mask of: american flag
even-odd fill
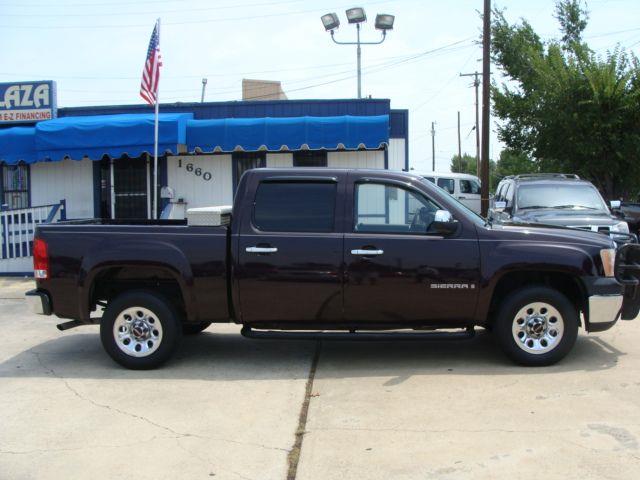
[[[155,24],[149,45],[145,65],[143,70],[140,93],[142,98],[151,105],[155,105],[157,100],[160,69],[162,64],[159,47],[159,19]]]

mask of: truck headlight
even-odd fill
[[[629,233],[629,227],[627,223],[623,221],[611,226],[610,229],[611,232],[625,233]]]
[[[616,249],[610,248],[612,249],[604,249],[600,250],[600,256],[602,261],[604,273],[606,277],[613,277],[615,268]]]

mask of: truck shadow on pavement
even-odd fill
[[[436,343],[420,341],[392,342],[250,340],[234,333],[216,333],[214,327],[199,335],[185,338],[179,351],[163,368],[150,371],[129,371],[115,364],[103,350],[97,333],[69,333],[34,346],[0,363],[0,378],[42,377],[109,379],[186,379],[232,381],[247,380],[294,379],[301,376],[301,366],[310,365],[316,349],[320,347],[319,368],[323,377],[348,378],[375,376],[392,376],[386,385],[396,385],[413,376],[448,375],[485,375],[490,376],[519,373],[532,375],[578,371],[595,371],[613,368],[624,353],[598,337],[581,335],[570,355],[557,365],[544,368],[527,368],[514,365],[500,352],[491,335],[481,334],[471,340]]]

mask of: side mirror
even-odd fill
[[[503,201],[498,201],[494,202],[494,211],[499,213],[504,212],[507,207],[507,202]]]
[[[434,215],[434,220],[430,225],[428,233],[434,233],[445,236],[450,235],[456,232],[458,229],[459,222],[454,219],[449,211],[445,210],[437,210]]]
[[[621,208],[621,201],[619,200],[614,200],[610,201],[610,206],[612,210],[620,210]]]

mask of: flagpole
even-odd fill
[[[153,211],[152,218],[157,220],[158,204],[158,178],[157,180],[158,172],[158,153],[159,119],[159,83],[157,86],[155,100],[155,111],[154,134],[154,161],[153,184]],[[160,18],[157,19],[158,35],[158,46],[160,42]]]

